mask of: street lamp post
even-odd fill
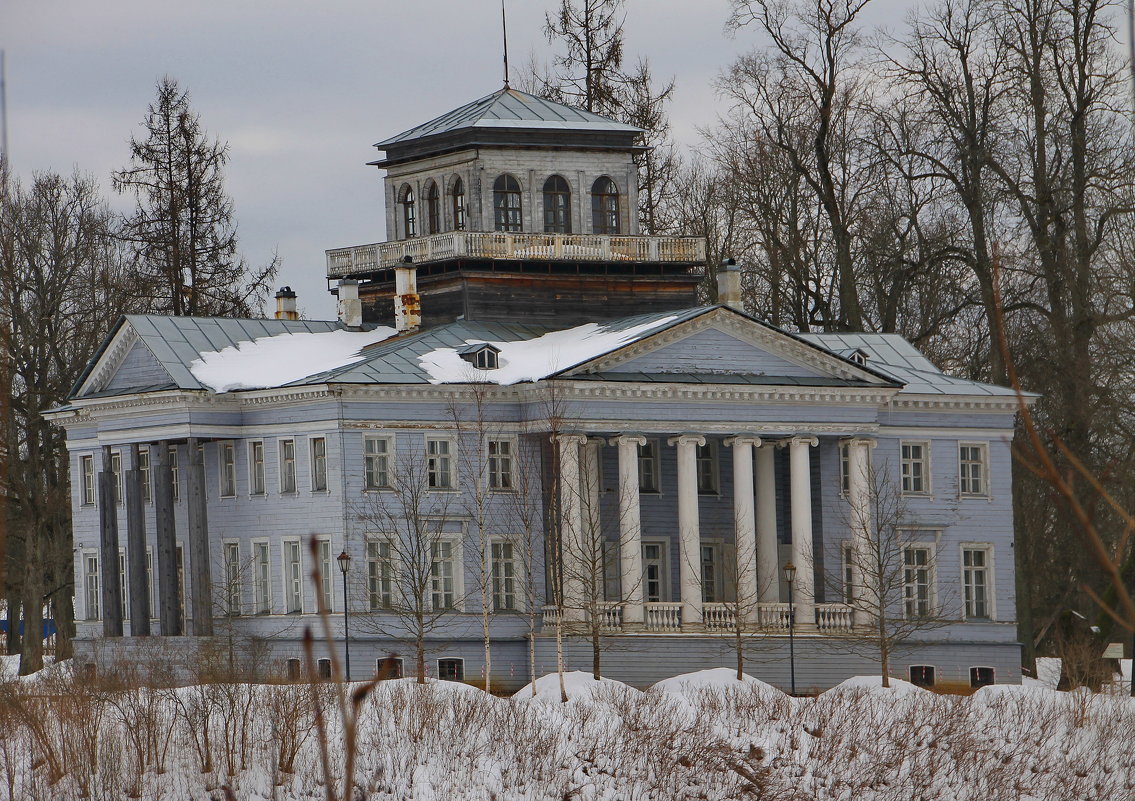
[[[789,618],[790,679],[790,692],[794,697],[796,693],[794,645],[795,611],[793,597],[793,587],[797,569],[793,562],[788,562],[782,567],[788,590]]]
[[[343,577],[343,601],[344,635],[345,679],[349,682],[351,674],[350,670],[349,639],[347,576],[350,565],[351,559],[350,555],[344,550],[337,556],[337,561]]]

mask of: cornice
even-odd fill
[[[931,395],[899,394],[891,399],[888,404],[892,409],[917,410],[934,409],[932,410],[1015,412],[1021,407],[1016,396],[965,396],[951,395],[947,396]]]
[[[726,384],[711,385],[672,383],[637,383],[578,381],[563,380],[569,383],[560,400],[581,400],[602,399],[625,400],[701,401],[710,400],[732,402],[800,403],[878,406],[887,404],[898,388],[877,387],[826,387],[743,385]]]
[[[124,323],[117,332],[97,363],[79,389],[80,393],[100,390],[106,385],[121,365],[130,349],[140,338],[134,328],[128,323]]]

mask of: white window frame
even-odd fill
[[[637,462],[639,477],[639,494],[661,494],[660,450],[661,452],[660,441],[656,438],[647,438],[645,445],[636,447]],[[648,472],[643,469],[646,464],[650,464],[650,474],[653,483],[652,487],[646,486],[644,478]],[[649,455],[644,455],[644,451],[649,446]]]
[[[436,660],[436,667],[438,679],[448,681],[464,682],[466,673],[465,668],[465,659],[462,657],[443,657]],[[442,662],[453,662],[460,663],[461,667],[461,677],[457,679],[442,679],[440,666]]]
[[[296,442],[294,438],[277,439],[277,446],[279,466],[279,494],[295,494],[298,489],[298,477],[296,461]],[[291,456],[287,455],[290,446]]]
[[[250,564],[252,572],[253,594],[253,615],[259,615],[272,614],[273,594],[271,544],[269,538],[257,538],[250,541],[250,547],[251,551]],[[263,554],[264,560],[260,559]]]
[[[320,578],[322,586],[316,589],[322,592],[324,604],[329,613],[337,611],[335,604],[336,599],[334,573],[338,572],[331,536],[320,536],[315,538],[317,543],[317,557],[320,561]]]
[[[281,558],[283,582],[284,604],[284,612],[290,614],[304,614],[304,551],[302,541],[297,538],[286,538],[281,541]],[[290,560],[289,556],[295,554],[295,561]]]
[[[248,460],[249,482],[248,492],[250,497],[259,497],[267,495],[266,472],[266,453],[264,440],[248,440]],[[256,457],[259,450],[259,458]]]
[[[660,570],[659,581],[659,601],[647,601],[648,592],[647,567],[648,562],[644,552],[642,558],[643,573],[642,580],[642,596],[645,602],[668,603],[672,597],[669,584],[670,578],[669,540],[643,539],[640,547],[645,551],[646,546],[660,546],[660,555],[658,561]]]
[[[987,442],[978,442],[960,441],[957,448],[958,462],[958,493],[960,498],[968,498],[989,499],[991,495],[989,461],[989,450]],[[963,475],[965,465],[972,463],[972,460],[963,460],[962,453],[964,448],[976,448],[980,455],[979,468],[981,472],[980,480],[981,484],[980,491],[967,491],[963,489],[965,479]]]
[[[185,580],[185,552],[183,543],[177,542],[175,545],[175,572],[177,577],[179,609],[180,615],[183,625],[183,633],[188,630],[185,624],[190,618],[188,614],[189,608],[187,601],[187,583]]]
[[[151,547],[147,545],[146,549],[147,571],[147,582],[150,618],[155,620],[158,616],[155,594],[154,573],[154,555]]]
[[[180,502],[180,495],[179,480],[180,476],[178,460],[178,454],[179,450],[176,445],[169,445],[168,449],[170,465],[171,491],[171,498],[174,503]]]
[[[988,542],[964,542],[959,544],[959,574],[961,578],[961,605],[962,619],[966,621],[991,622],[996,621],[996,602],[994,560],[995,553],[993,544]],[[988,615],[984,616],[970,616],[969,611],[969,604],[967,598],[967,573],[969,569],[965,564],[965,556],[967,551],[980,551],[985,553],[985,564],[983,568],[986,580],[985,590],[986,596],[985,602]]]
[[[514,492],[516,488],[516,462],[517,438],[513,436],[494,436],[486,437],[485,446],[485,454],[487,473],[487,490],[494,492]],[[493,453],[494,447],[502,443],[507,445],[507,453],[501,454],[497,446],[498,453]],[[507,482],[501,480],[507,475]],[[507,468],[503,470],[502,461]]]
[[[932,494],[931,470],[932,460],[930,440],[900,440],[899,444],[900,456],[900,487],[902,495],[909,496],[926,497]],[[908,483],[913,487],[913,469],[908,476],[907,464],[921,464],[923,488],[919,489],[908,488]],[[903,452],[908,446],[921,446],[923,455],[921,459],[905,459]]]
[[[489,598],[493,612],[520,612],[524,610],[522,586],[520,578],[517,542],[520,541],[515,537],[496,537],[489,540],[490,591]],[[506,559],[497,557],[497,551],[507,546],[513,553]],[[509,575],[499,576],[498,565],[510,567]],[[501,598],[511,596],[511,606],[500,603]],[[511,583],[511,590],[504,592],[502,584]]]
[[[430,557],[431,561],[430,574],[429,609],[435,612],[445,611],[460,612],[464,610],[464,565],[462,549],[462,537],[458,534],[452,535],[443,535],[432,537],[430,543]],[[433,555],[434,546],[443,544],[450,545],[450,556],[453,602],[448,606],[436,606],[434,602],[437,595],[434,572],[434,565],[437,561]]]
[[[229,617],[238,617],[243,614],[244,578],[240,541],[235,539],[223,539],[222,544],[222,574],[223,580],[222,593],[223,613]]]
[[[329,487],[327,469],[327,438],[323,436],[314,436],[309,438],[310,473],[311,487],[311,492],[327,492]],[[316,443],[322,443],[322,455],[316,455]]]
[[[363,437],[363,491],[379,491],[392,489],[391,474],[396,443],[395,436],[390,434],[375,435],[366,433]],[[380,452],[370,453],[368,449],[368,442],[384,442],[386,448],[385,453]],[[378,481],[379,472],[377,466],[380,462],[383,466],[382,471],[386,480]],[[371,467],[373,459],[375,466]]]
[[[456,437],[452,435],[426,434],[424,438],[425,444],[427,490],[435,492],[455,492],[458,488],[458,445]],[[435,476],[441,475],[436,462],[441,458],[446,459],[445,483],[440,483]],[[431,447],[435,444],[445,443],[447,447],[447,453],[431,453]]]
[[[125,548],[120,548],[118,561],[120,574],[120,590],[122,614],[123,620],[130,620],[129,588],[128,587],[129,569],[127,553]]]
[[[716,441],[707,438],[705,446],[695,446],[695,471],[698,495],[720,495],[720,459]],[[708,464],[709,469],[708,473],[709,487],[703,487],[703,467]]]
[[[838,445],[838,455],[840,496],[844,497],[848,496],[850,484],[850,444],[841,441]]]
[[[97,495],[96,488],[94,454],[79,456],[79,463],[81,506],[95,506]]]
[[[390,611],[399,605],[399,572],[397,560],[397,550],[394,545],[392,536],[381,533],[373,533],[366,535],[365,546],[367,609],[372,612]],[[387,594],[382,585],[389,583],[389,604],[383,602],[383,597]],[[386,546],[387,554],[382,554],[382,546]]]
[[[217,450],[218,466],[218,482],[219,498],[229,498],[236,497],[237,492],[236,471],[236,455],[235,442],[228,440],[219,442]]]
[[[396,675],[390,676],[382,676],[387,679],[405,678],[405,663],[403,657],[395,656],[386,656],[376,658],[375,675],[377,676],[381,674],[384,669],[386,663],[392,663],[396,665]]]
[[[932,541],[909,539],[904,538],[901,547],[902,566],[904,571],[903,582],[902,613],[905,619],[918,619],[922,617],[932,617],[937,607],[937,581],[936,544]],[[927,550],[927,561],[926,565],[927,575],[927,612],[926,616],[910,614],[907,593],[909,584],[906,578],[906,553],[908,549]],[[923,535],[928,532],[919,531],[918,534]]]
[[[124,504],[123,472],[122,467],[122,455],[120,451],[112,451],[110,458],[110,468],[113,478],[114,498],[115,504],[120,506]]]
[[[101,567],[100,552],[96,549],[85,549],[81,552],[82,566],[82,574],[84,578],[84,621],[97,621],[101,619]],[[89,569],[93,566],[94,570]]]
[[[854,574],[854,543],[850,540],[844,540],[840,542],[841,568],[841,603],[850,604],[854,601],[853,594],[854,584],[853,580]]]

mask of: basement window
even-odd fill
[[[488,370],[499,369],[499,349],[489,343],[475,343],[458,349],[458,355],[463,359],[479,369]]]

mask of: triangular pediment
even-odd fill
[[[85,396],[107,392],[123,392],[172,386],[174,379],[127,320],[123,320],[104,345],[78,387],[76,395]]]
[[[788,384],[841,381],[857,384],[887,385],[894,382],[845,358],[727,308],[719,307],[695,318],[687,320],[573,368],[564,375],[595,374],[663,376],[696,376],[703,380],[712,380],[712,376],[754,378],[763,383],[775,383],[781,378]]]

